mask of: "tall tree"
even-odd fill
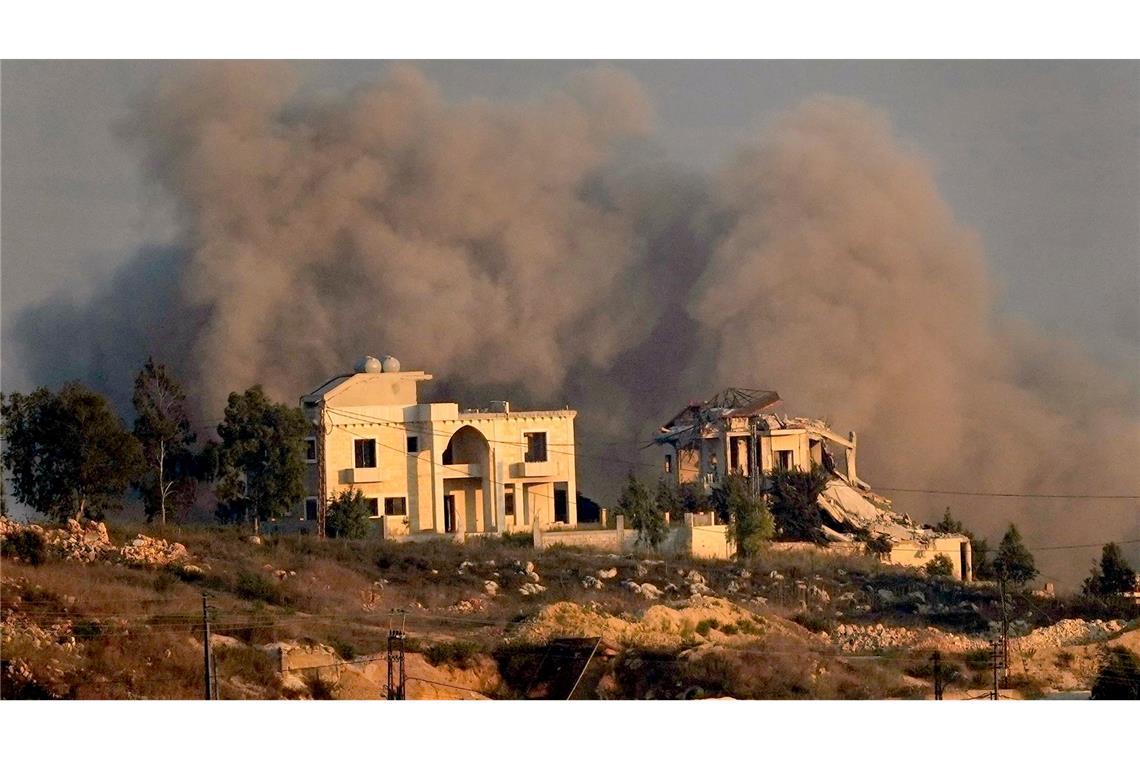
[[[744,558],[756,555],[763,543],[771,539],[775,531],[774,519],[766,503],[752,493],[745,478],[737,474],[728,474],[713,490],[711,500],[718,514],[726,517],[729,525],[729,533],[737,548],[738,555]]]
[[[101,517],[106,510],[121,506],[121,497],[137,474],[142,461],[138,443],[111,409],[105,398],[77,383],[68,383],[56,394],[42,387],[29,394],[14,393],[0,405],[1,426],[5,443],[1,464],[11,472],[12,493],[16,498],[36,511],[55,519]]]
[[[1012,523],[1000,542],[993,565],[998,578],[1017,584],[1023,584],[1030,581],[1038,575],[1033,556],[1025,546],[1018,530]]]
[[[664,513],[669,514],[671,518],[678,519],[682,517],[683,512],[680,492],[676,486],[663,477],[658,479],[655,496],[655,500],[659,510]]]
[[[186,397],[180,385],[170,374],[164,365],[156,365],[150,356],[136,377],[132,400],[137,415],[134,425],[134,435],[139,440],[146,469],[136,485],[143,498],[148,520],[158,518],[163,525],[167,522],[168,502],[174,497],[182,497],[179,501],[193,498],[192,458],[190,448],[194,441],[186,405]]]
[[[637,544],[656,548],[661,544],[667,533],[664,513],[658,506],[643,483],[630,471],[626,484],[618,500],[617,513],[624,516],[638,533]]]
[[[1099,566],[1094,566],[1090,575],[1083,583],[1083,593],[1095,596],[1110,596],[1136,590],[1137,575],[1125,559],[1118,545],[1114,543],[1109,543],[1103,546]]]
[[[284,516],[304,495],[303,437],[309,428],[300,409],[272,402],[266,397],[261,386],[253,386],[243,393],[230,393],[223,422],[217,428],[221,441],[218,451],[218,468],[221,475],[217,488],[220,514],[241,515],[242,519],[252,522],[256,533],[262,520]]]
[[[1091,690],[1091,699],[1096,700],[1140,700],[1140,657],[1123,646],[1115,646],[1102,653],[1102,661]]]

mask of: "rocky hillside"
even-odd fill
[[[742,563],[591,554],[557,548],[541,553],[517,539],[399,545],[375,541],[323,541],[303,536],[247,537],[231,529],[204,527],[128,530],[87,522],[50,527],[3,521],[2,612],[4,698],[200,698],[203,692],[202,593],[208,594],[218,697],[225,698],[382,698],[386,692],[388,631],[405,631],[407,698],[648,698],[930,698],[933,652],[941,652],[949,699],[983,694],[990,682],[989,642],[1002,617],[997,591],[881,565],[871,558],[779,551]],[[1011,695],[1029,697],[1089,688],[1099,655],[1108,642],[1138,649],[1137,621],[1084,599],[1043,599],[1019,593],[1006,599],[1013,637],[1008,678]]]

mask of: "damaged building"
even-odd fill
[[[964,581],[972,580],[972,549],[968,537],[956,534],[941,534],[893,510],[891,501],[873,492],[868,484],[859,478],[857,467],[858,439],[856,433],[837,434],[822,420],[776,414],[782,400],[776,391],[729,388],[707,401],[690,403],[663,426],[654,440],[666,449],[662,466],[666,478],[675,485],[694,484],[707,492],[729,473],[745,478],[758,494],[768,490],[770,474],[778,470],[809,470],[816,465],[829,474],[829,482],[818,500],[825,537],[833,548],[854,548],[865,535],[886,537],[893,547],[885,560],[898,565],[923,566],[936,556],[944,556],[952,563],[954,575]]]

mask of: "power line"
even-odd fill
[[[1135,500],[1140,499],[1140,495],[1100,494],[1071,494],[1037,493],[997,492],[966,491],[931,489],[903,488],[876,485],[875,490],[891,492],[981,497],[1035,498],[1042,499],[1080,499]]]
[[[874,490],[890,492],[981,497],[1011,498],[1140,500],[1140,495],[1116,494],[1078,494],[1032,493],[997,491],[976,491],[893,487],[876,485]],[[326,408],[326,412],[340,415],[359,420],[359,424],[373,424],[400,428],[422,434],[428,434],[438,437],[449,437],[453,434],[412,427],[416,425],[430,425],[427,421],[402,422],[375,417],[363,413],[337,408]],[[633,466],[657,468],[657,463],[603,456],[578,455],[577,450],[583,448],[599,450],[624,444],[614,442],[608,447],[590,446],[576,443],[564,444],[548,443],[547,448],[574,448],[575,457]],[[489,443],[525,448],[524,442],[487,439]],[[350,428],[352,423],[333,423],[333,427]],[[655,441],[634,441],[633,443],[655,443]]]

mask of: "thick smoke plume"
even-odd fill
[[[516,106],[447,102],[415,68],[394,67],[382,81],[335,101],[303,102],[285,66],[233,64],[191,68],[141,102],[131,126],[152,177],[178,204],[182,235],[172,249],[145,251],[89,304],[46,303],[26,314],[16,328],[37,381],[53,383],[78,373],[121,400],[147,352],[181,370],[206,421],[219,415],[227,393],[259,382],[281,400],[291,400],[365,353],[389,352],[440,377],[434,392],[474,404],[503,394],[527,402],[580,408],[580,477],[586,490],[608,498],[657,425],[683,404],[729,385],[775,388],[788,400],[788,411],[816,416],[860,433],[860,473],[872,486],[1027,493],[1140,494],[1140,413],[1135,383],[1100,368],[1084,352],[998,315],[979,240],[953,217],[934,185],[930,166],[896,138],[884,116],[854,101],[817,97],[786,114],[711,177],[692,176],[636,158],[652,131],[651,107],[637,83],[621,71],[605,68],[582,71],[543,101]],[[1137,501],[939,497],[885,492],[916,517],[934,519],[946,505],[989,536],[1016,519],[1033,546],[1140,537]],[[1046,572],[1071,580],[1085,569],[1089,553],[1040,554]]]

